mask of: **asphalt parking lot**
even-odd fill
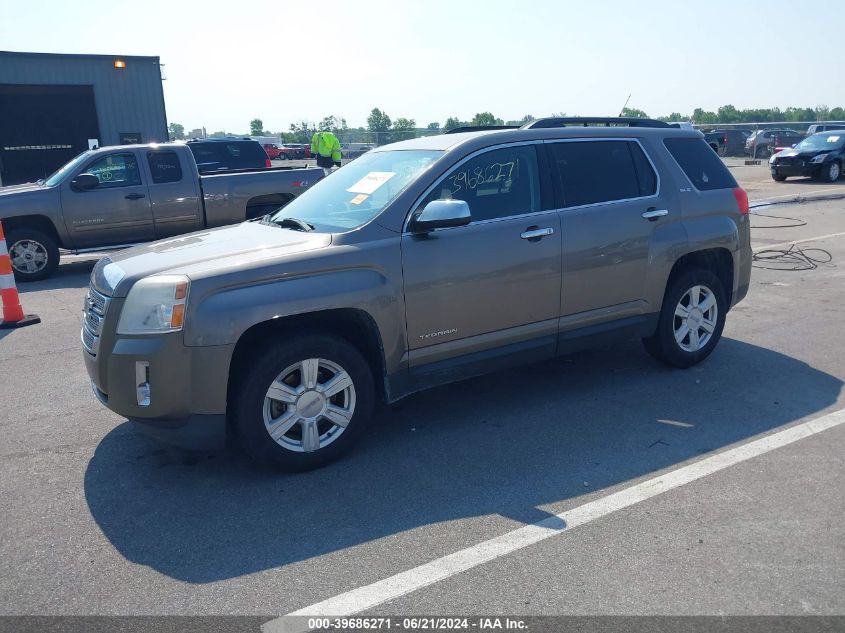
[[[800,179],[774,184],[765,165],[747,166],[737,159],[728,164],[753,201],[754,248],[826,248],[833,260],[815,267],[764,260],[754,269],[749,297],[730,313],[722,342],[707,362],[683,372],[658,365],[633,341],[432,390],[380,409],[367,436],[350,456],[322,470],[296,475],[257,472],[236,450],[208,455],[186,464],[95,401],[82,365],[79,335],[82,300],[94,258],[68,258],[53,279],[20,287],[24,309],[40,315],[42,324],[0,334],[0,614],[284,614],[323,603],[356,605],[368,613],[415,614],[824,614],[845,614],[845,462],[845,423],[770,450],[743,453],[743,460],[559,530],[556,522],[652,479],[672,481],[704,461],[813,420],[833,420],[845,406],[845,338],[840,307],[845,301],[845,199],[809,200],[819,196],[845,195],[845,181],[828,185]],[[537,523],[552,531],[522,547],[514,547],[517,537]],[[497,537],[508,546],[481,555],[478,545]],[[385,581],[399,576],[409,590],[396,593]],[[764,207],[761,201],[788,202]]]

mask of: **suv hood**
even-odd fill
[[[129,288],[140,278],[159,273],[176,272],[190,276],[192,267],[212,263],[223,269],[228,265],[241,265],[325,247],[331,243],[331,235],[324,233],[307,233],[254,222],[245,222],[239,225],[203,231],[163,240],[116,253],[100,261],[91,276],[97,290],[105,294],[119,297],[128,294]],[[108,271],[104,270],[110,264],[115,265]]]

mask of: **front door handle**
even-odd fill
[[[521,239],[532,240],[537,240],[543,237],[554,234],[553,228],[547,228],[529,227],[528,229],[520,234]]]
[[[141,199],[145,197],[145,194],[139,193],[130,193],[125,196],[125,199],[134,200]]]
[[[661,209],[651,208],[646,211],[642,213],[642,217],[651,221],[656,221],[660,217],[668,215],[669,211],[666,209]]]

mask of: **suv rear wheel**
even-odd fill
[[[38,230],[25,227],[12,229],[6,237],[6,242],[14,274],[16,280],[21,282],[36,281],[44,279],[52,275],[58,267],[60,255],[56,242],[48,235]]]
[[[233,427],[247,453],[263,463],[288,471],[304,471],[322,466],[338,458],[357,440],[371,416],[374,398],[373,378],[367,363],[355,347],[337,336],[315,334],[279,340],[256,353],[255,358],[249,361],[234,394],[232,412]]]
[[[708,270],[696,269],[680,274],[671,281],[666,293],[655,334],[651,337],[643,339],[644,346],[651,355],[669,365],[681,368],[687,368],[701,362],[713,351],[721,336],[724,325],[727,308],[724,289],[718,277]]]

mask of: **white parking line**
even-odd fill
[[[796,425],[690,464],[530,525],[515,530],[379,581],[358,588],[292,612],[288,616],[349,616],[402,596],[564,532],[740,463],[845,423],[845,408],[812,420]],[[305,630],[302,619],[287,620],[283,617],[272,620],[261,626],[264,633],[288,633]]]
[[[841,232],[814,237],[795,240],[775,244],[758,246],[752,249],[753,252],[757,252],[770,249],[775,249],[796,244],[818,241],[826,239],[845,235],[845,231]]]
[[[773,200],[786,199],[793,198],[797,200],[802,200],[805,202],[813,202],[816,195],[820,196],[824,196],[828,195],[832,192],[845,191],[845,187],[832,187],[823,189],[810,195],[810,197],[805,196],[800,193],[793,193],[756,200],[751,200],[749,204],[753,205],[757,203],[765,202]],[[823,197],[820,201],[824,201]]]

